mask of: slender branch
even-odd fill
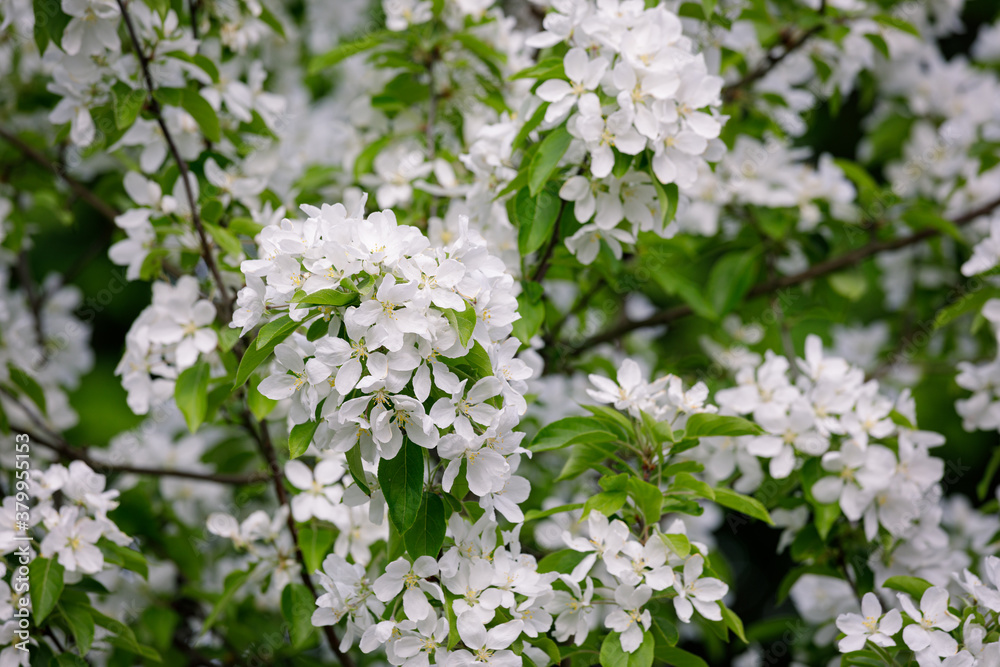
[[[248,409],[244,413],[244,421],[247,429],[257,441],[260,450],[266,461],[280,505],[289,506],[289,499],[284,484],[284,475],[265,421],[260,419],[257,429],[253,427],[254,419]],[[308,572],[304,555],[299,544],[298,531],[294,518],[289,511],[287,518],[287,526],[292,537],[296,558],[300,565],[300,579],[314,597],[318,599],[319,595]],[[332,649],[342,667],[354,667],[353,659],[347,654],[341,651],[335,629],[330,625],[321,627]]]
[[[7,129],[0,126],[0,136],[27,157],[63,180],[78,198],[84,201],[104,217],[113,222],[119,214],[117,210],[102,200],[78,181],[67,173],[65,167],[51,160],[38,150]]]
[[[549,268],[552,255],[559,240],[560,234],[560,225],[566,202],[565,200],[561,200],[560,206],[553,229],[552,235],[541,259],[531,279],[535,282],[542,282]]]
[[[826,26],[821,23],[803,32],[799,36],[786,40],[784,50],[776,54],[769,50],[765,59],[739,80],[724,87],[722,93],[724,101],[731,101],[735,99],[739,92],[747,88],[753,83],[765,76],[787,57],[799,49],[812,37],[821,31]]]
[[[0,395],[6,396],[16,404],[36,426],[37,430],[22,427],[21,430],[35,443],[56,453],[65,459],[82,461],[96,471],[102,473],[127,473],[160,477],[176,477],[223,484],[243,485],[266,481],[269,476],[263,472],[243,474],[210,473],[109,463],[93,458],[85,448],[74,447],[59,434],[50,429],[39,415],[19,401],[17,397],[0,386]]]
[[[199,34],[197,18],[197,12],[200,4],[200,0],[189,0],[189,5],[190,21],[193,39],[199,39]]]
[[[31,311],[36,340],[42,351],[43,359],[47,357],[44,331],[42,323],[42,311],[44,304],[44,295],[38,293],[30,268],[26,251],[22,250],[18,255],[17,270],[19,280],[28,302]]]
[[[178,167],[191,214],[192,221],[198,235],[204,260],[216,283],[219,291],[220,317],[225,321],[231,319],[231,305],[226,295],[226,287],[212,252],[200,215],[187,163],[180,154],[175,141],[167,126],[160,106],[154,95],[155,85],[150,72],[149,60],[142,48],[124,0],[117,0],[128,33],[141,68],[148,94],[148,108],[155,118],[163,135],[169,151]]]
[[[749,291],[748,298],[763,296],[851,267],[870,257],[880,253],[905,248],[939,236],[942,232],[934,228],[925,228],[909,236],[880,241],[874,241],[853,250],[814,265],[801,272],[768,280],[757,285]],[[571,352],[577,354],[601,344],[615,340],[637,329],[664,325],[692,314],[692,308],[686,303],[659,312],[646,319],[633,321],[629,320],[583,341],[577,345],[569,346]],[[953,219],[955,227],[962,227],[1000,206],[1000,196]]]

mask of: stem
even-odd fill
[[[909,236],[872,242],[843,254],[821,262],[799,273],[768,280],[755,286],[748,294],[748,298],[767,295],[853,266],[870,257],[880,253],[905,248],[939,236],[941,232],[937,229],[925,228]],[[598,345],[615,340],[637,329],[664,325],[693,314],[692,308],[685,303],[659,312],[648,318],[636,321],[626,321],[614,327],[583,341],[580,345],[570,347],[570,352],[578,354]],[[951,220],[956,227],[963,227],[979,217],[989,213],[1000,206],[1000,197],[962,214]]]
[[[552,235],[541,259],[531,279],[535,282],[541,283],[544,279],[550,265],[551,257],[559,240],[561,218],[565,208],[565,200],[562,200],[560,206],[553,229]]]
[[[191,175],[186,162],[181,156],[174,140],[167,126],[160,106],[154,95],[155,86],[150,71],[148,58],[142,48],[130,16],[127,11],[124,0],[117,0],[143,75],[148,94],[148,108],[154,116],[167,144],[170,153],[178,168],[190,210],[193,223],[198,235],[202,250],[203,258],[218,287],[219,295],[220,316],[223,321],[229,321],[231,317],[231,305],[225,295],[225,284],[213,255],[200,215],[191,180]]]
[[[52,161],[39,151],[5,128],[0,127],[0,136],[27,157],[60,178],[68,185],[75,195],[85,202],[104,217],[113,222],[120,212],[102,200],[78,181],[67,173],[65,167]]]
[[[259,421],[257,430],[253,425],[254,420],[248,409],[244,413],[244,422],[247,429],[256,439],[260,450],[267,463],[273,483],[280,505],[289,506],[288,494],[284,486],[284,477],[282,468],[279,462],[265,421]],[[306,562],[298,540],[298,530],[291,512],[289,512],[286,523],[293,540],[296,558],[300,565],[300,578],[315,599],[319,597],[317,591],[307,570]],[[332,650],[343,667],[354,667],[353,658],[341,651],[334,627],[328,625],[321,627]]]
[[[738,93],[766,75],[787,57],[799,49],[812,37],[823,29],[826,25],[821,23],[802,33],[797,37],[786,41],[785,49],[778,54],[769,52],[765,59],[738,81],[723,88],[722,93],[724,101],[732,101],[737,97]]]

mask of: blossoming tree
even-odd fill
[[[859,0],[338,0],[0,0],[0,665],[265,665],[533,666],[1000,665],[1000,521],[995,490],[1000,422],[1000,9],[991,2]]]

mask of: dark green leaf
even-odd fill
[[[764,505],[754,498],[740,494],[729,489],[718,487],[714,490],[715,494],[715,502],[720,505],[747,515],[773,525],[773,521]]]
[[[305,453],[312,441],[314,435],[319,423],[315,421],[310,421],[293,426],[290,432],[288,441],[289,455],[291,459],[297,458]]]
[[[528,166],[528,180],[531,197],[537,195],[543,188],[565,153],[573,138],[563,124],[549,133],[540,143]]]
[[[281,606],[282,614],[289,628],[289,634],[293,648],[300,648],[306,644],[312,635],[314,630],[311,620],[312,615],[316,608],[316,599],[305,585],[293,582],[286,585],[281,596]]]
[[[34,624],[39,625],[52,612],[62,592],[64,584],[63,576],[64,570],[63,566],[54,559],[36,557],[29,566],[30,594]]]
[[[686,424],[684,438],[696,438],[714,436],[727,436],[760,435],[763,431],[760,426],[744,418],[735,416],[726,416],[708,413],[698,413],[690,416]]]
[[[383,459],[379,462],[378,477],[389,511],[389,517],[396,528],[403,536],[413,525],[422,500],[424,464],[423,448],[404,438],[400,451],[391,459]]]
[[[438,495],[425,492],[415,520],[412,526],[403,536],[407,551],[411,558],[415,559],[425,555],[437,558],[444,540],[446,529],[446,520],[444,504]]]
[[[185,370],[179,375],[175,385],[174,395],[178,407],[184,416],[189,429],[192,433],[196,432],[205,419],[208,405],[208,385],[210,377],[210,365],[206,362],[199,362]]]

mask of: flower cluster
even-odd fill
[[[232,325],[245,331],[264,320],[265,330],[282,321],[309,325],[307,333],[295,333],[275,345],[275,369],[258,386],[266,398],[289,401],[288,420],[294,426],[320,418],[313,440],[318,449],[344,453],[359,445],[361,457],[370,464],[395,457],[405,439],[433,452],[449,463],[442,482],[448,492],[464,460],[469,486],[491,518],[496,510],[514,522],[522,518],[517,505],[527,497],[527,481],[514,474],[523,450],[518,446],[523,435],[512,431],[526,405],[522,396],[530,370],[516,355],[520,342],[508,336],[517,317],[513,280],[499,260],[489,255],[484,239],[467,230],[444,249],[434,249],[416,227],[398,225],[391,210],[363,216],[363,201],[350,213],[343,205],[302,208],[310,217],[304,221],[287,220],[262,230],[258,257],[241,265],[249,283],[240,293]]]
[[[163,282],[154,283],[152,303],[137,318],[127,334],[125,354],[115,370],[128,394],[129,407],[137,414],[146,414],[152,406],[161,404],[173,395],[175,382],[179,373],[195,364],[198,359],[214,353],[218,344],[218,336],[213,326],[217,310],[212,302],[202,297],[198,280],[192,276],[183,276],[173,285]]]
[[[35,503],[31,508],[26,530],[18,530],[24,504],[13,495],[4,498],[0,510],[3,527],[0,531],[0,554],[12,553],[19,545],[17,535],[27,530],[37,532],[40,557],[56,559],[75,581],[82,575],[99,573],[105,566],[105,557],[99,543],[102,539],[122,547],[130,545],[133,540],[123,533],[108,516],[108,512],[118,507],[119,490],[106,490],[106,478],[81,461],[75,461],[66,466],[56,463],[43,470],[30,471],[32,496]]]
[[[652,231],[665,236],[660,205],[648,174],[629,167],[632,157],[650,149],[650,170],[659,183],[691,187],[708,159],[718,160],[726,150],[718,138],[725,118],[718,111],[723,78],[710,74],[703,55],[695,52],[695,43],[683,34],[680,18],[661,5],[645,9],[641,4],[614,6],[602,3],[566,3],[545,16],[544,31],[527,39],[526,46],[542,48],[555,47],[562,55],[562,72],[541,81],[534,94],[546,104],[543,127],[557,126],[569,117],[565,126],[588,156],[584,175],[571,176],[559,189],[560,198],[574,202],[574,215],[583,226],[565,242],[581,263],[589,264],[596,258],[602,239],[617,257],[621,257],[621,243],[633,243],[639,231]],[[626,167],[610,176],[619,161]]]

